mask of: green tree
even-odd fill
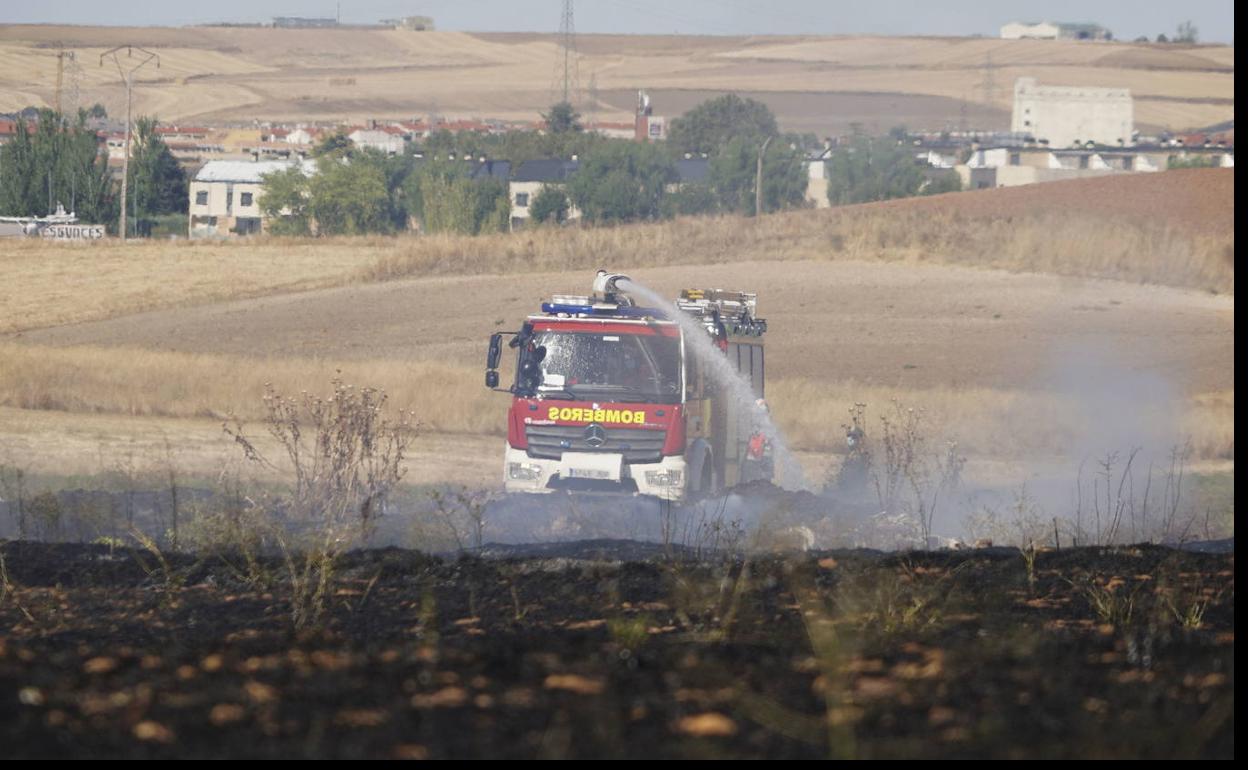
[[[310,205],[311,187],[309,179],[297,165],[283,170],[267,174],[262,177],[263,191],[258,200],[258,205],[267,220],[269,232],[275,235],[305,236],[311,234],[311,220]]]
[[[570,210],[569,200],[565,192],[557,187],[545,186],[536,195],[530,205],[530,215],[534,222],[539,223],[552,222],[558,224],[566,221]]]
[[[834,205],[868,202],[958,190],[961,186],[952,170],[944,173],[925,173],[923,167],[910,149],[889,138],[876,138],[858,135],[846,146],[839,147],[827,162],[828,188],[829,201]]]
[[[86,113],[81,111],[73,124],[49,109],[38,112],[36,130],[31,132],[25,119],[18,119],[14,139],[0,147],[0,214],[15,216],[45,216],[55,211],[58,203],[77,213],[83,222],[110,223],[116,216],[115,187],[107,166],[107,155],[102,150],[95,132],[86,127]]]
[[[1186,168],[1211,168],[1219,166],[1218,160],[1211,156],[1192,155],[1188,156],[1171,155],[1167,161],[1167,170]]]
[[[311,154],[315,157],[330,156],[348,156],[354,153],[354,144],[341,129],[325,135],[314,147]]]
[[[741,136],[733,138],[710,159],[710,184],[720,207],[727,211],[753,215],[756,203],[755,191],[758,156],[762,143],[755,138]],[[806,183],[801,152],[788,143],[773,141],[768,145],[763,162],[763,210],[768,212],[803,205]]]
[[[385,216],[389,223],[389,230],[399,231],[407,229],[410,218],[416,214],[414,203],[408,194],[410,188],[409,181],[416,172],[416,160],[411,154],[403,153],[392,155],[373,149],[365,148],[354,151],[351,155],[351,163],[368,165],[376,169],[384,177],[387,196]]]
[[[432,132],[424,140],[421,146],[422,150],[432,159],[439,158],[444,158],[450,154],[459,152],[458,142],[459,138],[457,134],[444,128]]]
[[[475,180],[470,178],[471,164],[448,161],[434,161],[425,164],[410,180],[407,186],[413,214],[419,218],[425,232],[450,232],[470,235],[507,230],[510,218],[510,205],[506,183],[496,179]]]
[[[1192,21],[1188,20],[1178,25],[1173,42],[1187,44],[1195,44],[1198,39],[1198,31]]]
[[[129,193],[133,198],[129,205],[133,207],[134,225],[140,235],[149,235],[155,218],[164,215],[186,213],[188,208],[188,182],[186,174],[156,130],[158,124],[156,118],[140,117],[135,124],[132,136],[132,157],[129,166],[130,174]]]
[[[309,214],[315,223],[317,235],[351,235],[367,233],[386,233],[394,231],[393,224],[389,217],[389,197],[383,172],[374,163],[356,162],[329,154],[319,159],[317,172],[310,180]]]
[[[664,217],[703,215],[718,212],[719,204],[714,191],[709,184],[699,183],[687,183],[679,189],[664,196],[663,203],[663,213]]]
[[[560,134],[583,131],[583,127],[580,121],[581,115],[576,112],[571,104],[565,101],[554,104],[548,113],[543,114],[542,118],[546,122],[548,131],[552,134]]]
[[[469,186],[473,215],[473,234],[505,231],[508,227],[510,219],[510,204],[506,182],[496,179],[477,179],[465,178],[459,183]]]
[[[419,186],[423,203],[422,222],[424,231],[431,233],[446,232],[472,235],[476,230],[474,200],[468,180],[463,178],[431,173],[420,175]]]
[[[581,163],[579,168],[569,181],[568,192],[573,203],[580,209],[585,220],[591,223],[613,223],[659,218],[662,213],[662,202],[666,186],[676,180],[675,166],[668,156],[655,145],[623,142],[603,145]]]
[[[756,141],[760,144],[764,138],[778,134],[778,126],[774,115],[765,104],[749,98],[743,99],[732,93],[704,102],[671,122],[667,144],[676,153],[711,154],[728,144],[732,139],[743,138]]]
[[[511,131],[495,134],[468,131],[452,132],[441,128],[421,141],[415,149],[423,154],[427,160],[440,159],[445,161],[452,153],[461,158],[484,156],[497,159],[506,159],[516,164],[529,160],[555,157],[588,156],[596,148],[609,143],[627,141],[607,138],[595,132],[573,131],[558,133],[531,131]]]
[[[920,188],[919,195],[930,195],[962,191],[961,179],[953,169],[928,169],[925,184]]]

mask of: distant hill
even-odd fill
[[[1234,49],[1230,46],[1163,46],[1147,44],[977,38],[758,36],[751,37],[583,35],[578,37],[580,84],[587,91],[592,78],[597,101],[582,100],[581,111],[602,120],[630,120],[638,88],[649,90],[657,114],[675,115],[704,98],[731,90],[768,101],[787,129],[837,134],[853,123],[882,132],[899,123],[914,128],[1008,128],[1014,79],[1026,75],[1051,84],[1129,87],[1136,98],[1136,121],[1141,130],[1180,130],[1234,119]],[[67,103],[104,103],[112,114],[125,109],[117,70],[99,66],[99,53],[116,44],[140,45],[160,53],[160,66],[142,69],[135,92],[136,110],[178,122],[335,121],[439,115],[531,119],[550,105],[557,49],[555,35],[382,30],[357,28],[304,30],[240,27],[149,28],[0,25],[0,113],[54,102],[58,44],[78,54],[65,70],[62,100]]]

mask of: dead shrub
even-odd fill
[[[370,388],[356,388],[335,379],[330,396],[323,398],[304,392],[298,397],[284,396],[269,388],[264,396],[266,428],[285,451],[285,468],[292,482],[287,493],[264,505],[270,536],[280,552],[289,593],[291,618],[297,629],[320,623],[332,586],[336,562],[343,552],[366,542],[384,510],[387,497],[403,476],[402,460],[416,429],[411,414],[400,409],[394,419],[385,415],[386,393]],[[247,459],[277,470],[278,464],[263,456],[244,433],[241,421],[226,422],[224,430],[238,443]]]

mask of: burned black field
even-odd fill
[[[1033,551],[1004,549],[902,554],[855,551],[696,559],[677,551],[604,541],[561,545],[544,553],[496,550],[487,557],[436,558],[400,549],[355,551],[338,560],[320,621],[295,631],[280,557],[251,563],[123,547],[19,542],[0,543],[0,737],[9,758],[320,758],[755,757],[759,758],[1234,757],[1234,555],[1183,552],[1154,546]]]

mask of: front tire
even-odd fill
[[[689,502],[697,502],[705,499],[713,495],[715,491],[714,472],[708,455],[704,460],[700,471],[698,484],[696,489],[692,490],[688,496]]]

